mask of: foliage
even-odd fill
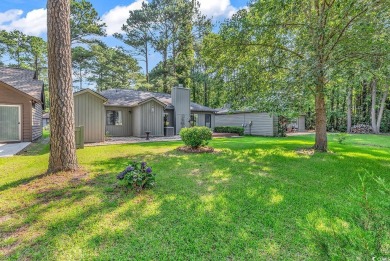
[[[195,127],[187,128],[183,128],[180,130],[180,134],[181,138],[185,144],[185,145],[189,146],[193,148],[196,148],[200,146],[204,146],[208,144],[208,143],[212,138],[212,133],[210,129],[206,127],[202,126],[202,127],[197,126]]]
[[[106,36],[105,30],[106,24],[102,21],[97,12],[90,2],[85,0],[71,0],[71,16],[70,20],[71,24],[71,39],[72,43],[93,43],[100,42],[95,38],[91,37],[98,36]]]
[[[137,61],[122,48],[114,48],[101,44],[95,44],[91,46],[91,51],[93,54],[92,60],[90,63],[90,72],[88,80],[96,83],[98,91],[114,88],[131,88],[135,86],[136,80],[140,77],[139,72],[140,68],[138,65]]]
[[[306,111],[308,106],[312,106],[316,116],[316,139],[315,148],[324,152],[327,148],[326,123],[327,125],[326,95],[332,95],[332,89],[336,86],[339,72],[347,72],[355,61],[388,61],[389,47],[389,28],[387,24],[389,5],[384,1],[363,1],[347,0],[342,2],[321,0],[314,3],[310,1],[253,1],[247,10],[241,10],[229,20],[222,24],[218,34],[211,34],[205,40],[203,53],[212,74],[219,78],[223,87],[221,93],[225,95],[226,102],[238,106],[252,105],[264,111],[275,111],[283,116],[285,111],[293,110],[297,112]]]
[[[244,129],[243,127],[231,126],[219,126],[214,128],[214,132],[219,133],[236,133],[240,136],[243,136],[244,134]]]
[[[336,134],[336,139],[339,144],[343,144],[347,138],[348,136],[348,134],[346,133],[341,132],[341,133]]]
[[[137,191],[140,191],[147,188],[151,188],[155,186],[155,178],[156,174],[152,172],[152,168],[147,166],[146,162],[133,162],[133,164],[129,165],[126,169],[119,174],[117,175],[117,179],[122,180],[125,184],[127,186]]]
[[[90,68],[92,60],[94,56],[94,53],[87,49],[81,46],[77,46],[77,47],[72,48],[72,58],[73,76],[74,74],[73,81],[75,83],[79,83],[79,86],[74,89],[79,90],[83,89],[83,81],[86,77],[90,71],[91,68]]]
[[[282,116],[278,116],[278,137],[286,137],[287,126],[288,122],[289,119],[286,117]]]

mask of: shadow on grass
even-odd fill
[[[14,236],[21,241],[11,247],[5,256],[9,258],[40,259],[54,258],[63,259],[171,259],[297,259],[303,256],[309,259],[329,258],[327,250],[311,249],[312,239],[302,236],[308,226],[307,215],[322,209],[345,221],[352,206],[346,206],[345,187],[357,182],[356,166],[362,163],[380,173],[386,168],[378,166],[378,157],[383,158],[383,153],[373,154],[373,158],[364,157],[370,152],[366,149],[356,148],[359,153],[356,157],[348,156],[350,147],[338,147],[337,153],[331,154],[298,155],[294,150],[307,144],[305,139],[295,144],[284,145],[277,141],[258,144],[249,139],[237,144],[222,140],[213,142],[215,147],[223,149],[219,154],[187,154],[173,150],[159,154],[145,153],[92,161],[89,165],[93,172],[85,177],[69,177],[58,183],[43,176],[38,178],[43,188],[36,184],[38,179],[29,180],[32,190],[27,192],[34,200],[21,206],[11,207],[6,214],[22,217],[20,222],[0,224],[0,229],[7,229],[7,238]],[[132,162],[141,160],[149,163],[157,174],[157,188],[136,194],[116,186],[115,175]],[[154,147],[165,146],[164,143],[146,143],[141,146]],[[18,231],[26,226],[26,232],[14,235],[12,231]],[[16,191],[24,181],[8,189]],[[28,229],[37,231],[34,237],[28,233]],[[22,241],[23,236],[30,236],[32,240]]]

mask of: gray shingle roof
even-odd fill
[[[23,92],[40,101],[42,101],[42,92],[43,82],[39,80],[34,79],[35,75],[35,72],[30,70],[20,69],[14,68],[0,67],[0,81],[5,83],[13,87],[18,90]]]
[[[174,109],[171,98],[170,94],[151,92],[142,91],[125,89],[111,89],[100,92],[100,94],[108,99],[106,105],[119,106],[134,106],[146,99],[154,97],[155,98],[166,105],[166,109]],[[191,111],[200,111],[212,112],[217,111],[211,108],[191,102],[190,107]]]

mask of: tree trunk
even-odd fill
[[[68,171],[73,171],[77,169],[77,164],[75,140],[74,105],[73,105],[72,82],[71,50],[70,31],[70,0],[48,0],[47,4],[48,44],[48,72],[49,80],[50,102],[51,106],[50,111],[50,145],[49,172]]]
[[[325,152],[327,151],[327,142],[326,121],[327,123],[326,115],[325,100],[324,87],[320,85],[319,84],[316,88],[315,107],[316,105],[316,133],[314,149],[318,151]]]
[[[148,44],[146,41],[145,46],[145,62],[146,78],[146,82],[149,83],[149,70],[148,66],[149,68],[148,55]]]
[[[351,132],[352,120],[352,87],[350,87],[348,88],[347,99],[347,132],[349,133]]]
[[[377,93],[376,86],[376,79],[374,78],[371,83],[371,125],[374,133],[378,133],[377,129],[376,116],[376,91]]]
[[[376,125],[377,123],[376,129],[377,127],[377,133],[380,133],[380,127],[382,119],[385,106],[389,91],[389,85],[387,85],[382,97],[380,105],[380,109],[377,118],[378,116],[377,120]]]
[[[82,68],[80,63],[79,74],[79,82],[80,80],[79,87],[79,91],[82,90],[82,79],[83,81],[82,76]]]

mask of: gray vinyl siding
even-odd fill
[[[179,87],[174,87],[172,90],[172,104],[174,105],[175,109],[175,131],[177,135],[179,133],[181,128],[184,127],[189,127],[190,125],[189,120],[190,122],[190,90],[188,89],[183,88]]]
[[[105,112],[103,103],[104,101],[95,95],[87,92],[82,94],[76,95],[74,96],[75,114],[75,122],[76,126],[84,126],[84,141],[88,143],[89,142],[103,142],[105,138]]]
[[[245,129],[245,134],[257,135],[262,136],[275,136],[275,128],[277,132],[277,128],[275,126],[275,116],[271,115],[267,113],[239,113],[235,114],[219,114],[215,115],[215,126],[242,126],[243,124],[247,124],[247,127]],[[250,129],[248,123],[252,120],[252,125]]]
[[[197,114],[198,116],[198,121],[196,125],[199,126],[205,126],[205,116],[206,114],[210,114],[211,116],[211,128],[212,130],[215,126],[215,114],[212,112],[203,112],[191,111],[191,114]]]
[[[105,106],[105,111],[111,110],[114,111],[121,111],[122,113],[122,125],[107,125],[106,121],[105,123],[105,129],[109,136],[116,137],[124,137],[131,136],[133,135],[132,126],[132,109],[129,107],[123,107]],[[106,118],[106,112],[105,114],[105,120]]]
[[[133,136],[140,137],[141,135],[141,109],[139,106],[137,107],[132,108],[132,120],[133,132]]]
[[[305,123],[305,116],[299,116],[298,119],[298,131],[302,132],[306,130]]]
[[[39,103],[35,104],[36,105],[32,107],[32,139],[33,141],[41,137],[42,135],[42,104],[38,104]]]
[[[139,106],[140,107],[141,115],[141,131],[140,135],[137,135],[142,137],[146,135],[145,132],[147,131],[151,131],[150,135],[153,136],[164,136],[163,124],[164,110],[163,106],[160,104],[152,100],[152,101],[147,102]],[[153,109],[155,111],[152,111],[152,107]]]

